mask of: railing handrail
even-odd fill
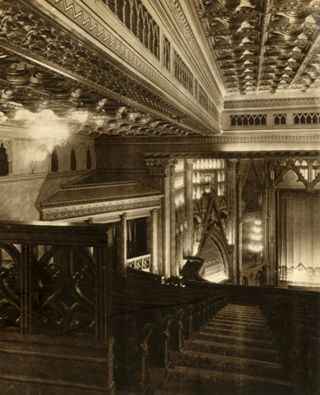
[[[61,222],[35,221],[31,222],[13,221],[0,221],[0,239],[2,243],[29,243],[52,244],[80,244],[84,243],[88,246],[92,243],[101,245],[107,243],[107,230],[110,228],[111,224],[97,224],[85,223],[77,224],[65,222]]]
[[[129,258],[125,261],[129,262],[132,262],[138,259],[150,257],[151,255],[151,253],[147,253],[149,254],[140,255],[135,257]]]

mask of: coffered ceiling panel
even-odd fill
[[[319,77],[320,73],[320,40],[319,36],[320,26],[320,0],[194,0],[200,19],[222,77],[227,94],[243,94],[296,92],[297,93],[313,91],[320,87]]]

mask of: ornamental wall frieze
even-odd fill
[[[234,109],[238,109],[236,110],[243,109],[268,108],[273,107],[279,109],[281,107],[289,108],[287,107],[298,108],[301,106],[309,106],[311,107],[316,106],[320,106],[320,98],[316,97],[301,97],[297,98],[275,98],[261,99],[239,100],[226,100],[224,103],[224,110]]]
[[[163,91],[168,93],[171,92],[172,96],[176,96],[177,94],[176,88],[158,71],[148,62],[146,60],[150,56],[149,53],[144,56],[133,51],[130,47],[120,40],[108,29],[107,25],[100,23],[99,20],[89,13],[78,0],[69,1],[63,0],[45,0],[57,9],[107,48],[117,55],[132,67],[132,66],[143,75],[160,87]],[[202,57],[201,51],[198,55]]]
[[[166,3],[169,7],[172,13],[179,25],[179,29],[181,29],[184,35],[188,41],[188,45],[189,45],[197,60],[201,64],[202,69],[205,73],[208,80],[212,80],[212,74],[208,71],[208,67],[206,62],[203,58],[202,52],[188,20],[187,19],[178,0],[168,0]],[[220,101],[216,94],[213,93],[217,101]],[[218,86],[215,82],[215,89],[219,90]]]
[[[134,199],[127,199],[124,201],[96,203],[94,204],[72,205],[68,206],[60,206],[52,208],[42,207],[39,208],[42,220],[56,220],[72,218],[93,215],[123,211],[127,211],[133,209],[154,207],[155,206],[159,206],[160,202],[159,198],[146,199],[140,198]]]
[[[320,135],[317,130],[316,132],[305,129],[301,129],[294,131],[290,130],[286,130],[286,134],[281,134],[283,130],[274,131],[266,130],[262,130],[258,132],[250,131],[250,134],[245,134],[245,132],[232,132],[217,136],[189,137],[181,137],[177,138],[171,137],[150,137],[132,138],[112,137],[106,138],[102,136],[99,139],[99,146],[117,144],[121,145],[124,144],[128,145],[133,144],[141,145],[150,143],[155,144],[172,146],[184,144],[185,146],[191,145],[194,150],[197,150],[196,143],[201,147],[202,144],[209,144],[248,143],[262,143],[297,142],[320,142]]]
[[[226,158],[230,159],[230,162],[234,168],[239,158],[240,159],[258,159],[263,161],[267,158],[278,158],[299,157],[319,159],[320,150],[308,151],[300,150],[302,151],[289,151],[285,150],[279,151],[233,151],[227,152],[219,151],[215,151],[209,150],[211,151],[187,152],[181,152],[177,151],[173,152],[149,152],[144,156],[151,161],[152,159],[156,162],[158,160],[168,161],[174,159],[175,161],[178,159],[184,159],[192,161],[199,158],[203,159],[218,158]]]

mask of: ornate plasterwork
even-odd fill
[[[116,54],[128,64],[136,69],[144,76],[148,78],[167,93],[173,91],[171,82],[165,78],[159,71],[152,67],[148,61],[149,57],[146,53],[145,58],[140,54],[133,51],[130,47],[120,40],[103,24],[93,15],[77,0],[45,0],[50,4],[56,8],[102,44]],[[196,56],[202,67],[202,71],[205,73],[208,80],[213,82],[212,75],[208,72],[208,67],[203,60],[203,55],[195,37],[185,16],[178,1],[174,0],[168,3],[173,14],[179,21],[179,26],[185,34],[192,51]],[[211,88],[210,95],[215,98],[214,118],[217,119],[219,115],[217,108],[221,106],[221,97]],[[108,17],[107,10],[105,17]],[[215,88],[218,91],[217,85]],[[212,116],[209,112],[210,118]]]
[[[141,144],[152,143],[161,145],[166,144],[172,145],[179,144],[190,145],[192,149],[196,152],[197,148],[196,144],[223,144],[259,143],[285,143],[294,142],[298,143],[313,142],[316,148],[320,142],[320,134],[317,132],[310,132],[310,130],[304,129],[299,129],[295,130],[285,130],[285,134],[283,130],[272,130],[262,130],[257,132],[253,131],[252,133],[238,132],[229,132],[219,136],[205,137],[195,137],[167,138],[163,137],[155,138],[143,138],[139,139],[135,138],[114,138],[106,139],[102,138],[98,140],[100,145],[121,144]],[[244,147],[245,150],[248,147]]]
[[[176,133],[186,134],[190,133],[189,126],[198,128],[197,122],[172,104],[155,93],[136,80],[125,74],[107,60],[105,56],[85,45],[75,37],[55,25],[54,20],[50,23],[42,16],[29,7],[23,2],[14,2],[7,0],[1,0],[0,31],[0,47],[5,48],[3,60],[12,51],[25,58],[32,59],[32,61],[25,61],[26,67],[18,77],[22,82],[6,79],[3,84],[14,83],[16,87],[30,85],[30,64],[42,64],[36,67],[32,76],[43,74],[37,87],[44,87],[51,88],[51,96],[58,96],[59,91],[54,93],[56,81],[58,81],[58,91],[63,86],[62,98],[79,88],[75,85],[85,86],[86,90],[94,93],[94,97],[88,97],[86,102],[95,101],[101,107],[99,100],[108,98],[117,105],[131,107],[134,113],[141,113],[141,108],[151,113],[154,118],[148,117],[150,121],[166,121],[169,127],[165,134]],[[146,119],[143,119],[143,127],[140,134],[148,134],[149,130],[145,128]],[[121,51],[117,43],[109,36],[110,45],[114,45]],[[48,93],[41,92],[44,99],[48,99]],[[87,27],[87,21],[82,15],[81,19]],[[156,113],[159,117],[164,116],[164,120],[154,117]],[[130,54],[127,61],[133,61]],[[99,29],[96,34],[100,36],[101,32]],[[97,28],[90,26],[88,30]],[[76,12],[75,17],[80,18]],[[56,78],[53,82],[51,77]],[[133,129],[131,134],[135,135]],[[112,103],[109,107],[114,107]],[[151,129],[155,127],[151,124]]]
[[[180,2],[177,0],[167,0],[166,3],[175,18],[179,24],[179,28],[183,33],[187,40],[191,50],[197,59],[206,75],[207,78],[213,82],[212,77],[207,70],[207,65],[203,58],[202,52],[200,48],[196,38],[186,17],[182,9]],[[221,100],[216,93],[212,92],[217,102]],[[215,84],[215,89],[219,90],[217,84]]]
[[[308,1],[300,0],[196,0],[198,13],[212,49],[228,94],[243,94],[273,92],[283,92],[290,90],[297,92],[305,91],[319,87],[320,64],[319,53],[320,41],[319,34],[320,30],[318,24],[319,18],[320,4],[318,0]]]
[[[147,208],[157,206],[160,204],[159,198],[150,197],[141,198],[127,199],[111,202],[105,202],[88,204],[84,204],[64,206],[58,205],[55,207],[40,207],[41,219],[44,220],[58,220],[70,218],[89,216],[107,213],[118,212],[141,208]]]
[[[9,51],[1,51],[0,58],[0,71],[2,78],[0,78],[0,122],[2,126],[2,134],[11,127],[11,137],[17,135],[16,128],[21,129],[17,137],[26,138],[32,137],[27,130],[22,130],[22,124],[14,121],[17,110],[26,109],[32,112],[39,112],[46,109],[51,109],[62,119],[74,119],[70,124],[73,133],[81,133],[87,135],[97,136],[101,134],[110,135],[138,136],[149,135],[187,135],[193,133],[168,121],[155,118],[150,115],[106,97],[83,84],[67,78],[34,63],[26,61],[23,57],[13,54]],[[81,122],[77,122],[77,117],[82,115],[87,119]]]
[[[152,176],[159,176],[163,177],[173,175],[174,173],[175,166],[177,162],[175,159],[168,157],[163,158],[159,157],[148,157],[148,153],[145,156],[145,163],[149,171]]]
[[[259,100],[254,99],[246,100],[228,100],[224,102],[224,110],[233,109],[244,109],[267,108],[276,108],[278,109],[283,107],[287,108],[291,107],[296,108],[301,108],[301,106],[307,107],[320,106],[320,98],[316,97],[302,97],[298,98],[274,98]]]

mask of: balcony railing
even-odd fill
[[[151,268],[151,254],[147,254],[141,256],[128,259],[127,260],[127,266],[134,269],[143,271],[150,272]]]
[[[43,222],[29,224],[9,222],[0,222],[0,328],[14,330],[23,334],[47,334],[80,336],[102,341],[106,340],[107,325],[110,309],[110,287],[108,283],[112,266],[107,264],[107,225],[81,225],[55,224]]]

